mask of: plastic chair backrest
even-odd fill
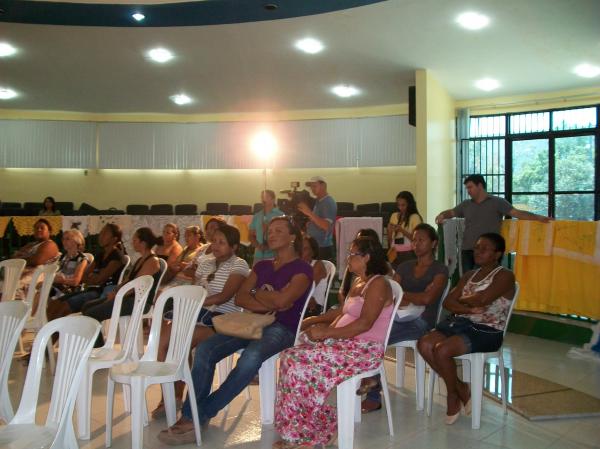
[[[85,252],[83,254],[87,261],[89,266],[93,263],[95,259],[93,254]]]
[[[392,290],[393,297],[394,303],[393,311],[391,315],[390,320],[386,334],[385,340],[385,344],[384,353],[387,347],[393,323],[399,307],[403,296],[403,292],[402,288],[399,283],[392,279],[386,278],[388,281]]]
[[[451,287],[451,280],[449,279],[447,283],[447,285],[443,293],[439,302],[438,309],[436,317],[436,324],[440,322],[442,315],[443,309],[443,305],[450,291]]]
[[[156,295],[162,283],[162,281],[165,275],[168,268],[168,266],[167,262],[163,259],[159,258],[160,271],[160,275],[156,286],[154,296],[152,299],[152,303],[154,303],[156,299]]]
[[[503,336],[505,337],[508,327],[511,316],[517,301],[520,291],[520,286],[518,282],[515,282],[515,292],[509,308],[509,310],[506,319],[505,326],[503,332]]]
[[[2,270],[4,275],[2,289],[2,301],[8,301],[13,300],[22,273],[26,265],[26,261],[23,259],[8,259],[0,262],[0,270]]]
[[[37,285],[40,281],[40,278],[43,276],[42,284],[39,293],[38,306],[34,316],[31,317],[41,326],[47,321],[46,316],[46,307],[49,295],[51,290],[55,275],[58,269],[58,264],[52,263],[53,264],[41,265],[36,268],[32,276],[25,301],[28,306],[32,307],[37,290]]]
[[[143,275],[127,283],[119,289],[115,297],[109,327],[104,348],[112,348],[115,344],[121,310],[122,302],[125,295],[134,289],[135,296],[134,305],[124,338],[122,340],[121,350],[127,358],[133,353],[144,307],[147,301],[148,295],[153,283],[153,277],[149,275]]]
[[[124,265],[121,271],[117,284],[118,285],[122,283],[124,276],[130,265],[131,261],[131,257],[127,255],[122,256],[122,261]]]
[[[13,416],[12,407],[8,393],[8,377],[15,347],[29,313],[29,307],[21,301],[8,301],[4,302],[0,302],[0,418],[9,421]]]
[[[203,287],[195,285],[185,285],[170,288],[162,292],[155,303],[147,348],[141,360],[146,361],[157,361],[157,356],[164,309],[166,303],[169,299],[173,299],[173,314],[169,346],[165,361],[178,364],[187,363],[191,342],[198,315],[206,297],[207,293]]]
[[[71,418],[78,389],[88,359],[101,326],[95,319],[84,316],[68,316],[51,321],[41,328],[34,341],[20,404],[16,414],[10,424],[35,424],[35,416],[37,407],[41,375],[46,350],[49,340],[54,333],[58,332],[60,348],[46,422],[46,426],[56,428],[59,432],[64,431],[67,420]]]
[[[298,344],[298,339],[301,332],[301,327],[310,299],[313,295],[315,288],[315,283],[313,282],[310,290],[306,298],[306,300],[301,312],[300,316],[300,320],[299,320],[295,337],[294,344]]]
[[[323,306],[323,310],[322,314],[326,312],[329,294],[335,277],[336,271],[336,267],[334,263],[330,261],[326,260],[321,260],[324,265],[327,273],[327,286],[325,292],[325,296]]]

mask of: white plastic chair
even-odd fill
[[[123,255],[122,260],[123,266],[116,284],[117,286],[122,283],[125,275],[128,270],[131,263],[131,257],[127,255]],[[109,323],[108,319],[101,324],[103,325],[102,332],[105,337],[108,333]],[[127,326],[124,323],[123,332],[123,336]]]
[[[47,322],[47,317],[46,313],[48,297],[51,291],[55,275],[58,269],[58,265],[54,262],[53,264],[41,265],[36,268],[33,274],[28,290],[25,302],[31,310],[35,296],[38,292],[37,285],[43,275],[43,280],[39,290],[38,305],[35,315],[31,315],[25,323],[24,330],[38,332]],[[55,364],[54,349],[51,339],[47,347],[50,371],[53,375],[55,371]],[[23,345],[21,336],[20,343],[20,349],[23,354]]]
[[[415,368],[416,410],[420,411],[424,409],[425,395],[425,371],[426,363],[417,349],[417,340],[407,340],[388,345],[396,349],[396,379],[395,383],[397,387],[402,388],[404,384],[405,362],[405,353],[407,348],[413,349]],[[436,323],[439,322],[443,307],[443,303],[450,289],[450,280],[447,285],[441,296],[436,317]]]
[[[139,449],[143,448],[143,427],[147,411],[145,397],[146,388],[154,384],[161,384],[165,405],[168,427],[174,425],[176,417],[174,382],[182,380],[186,383],[193,417],[197,445],[201,444],[200,428],[196,401],[188,358],[192,337],[198,315],[206,296],[206,291],[202,286],[189,285],[174,287],[163,292],[156,301],[147,349],[140,361],[119,364],[112,367],[109,372],[107,391],[106,424],[106,446],[110,447],[112,443],[112,428],[114,393],[114,383],[129,384],[131,393],[131,407],[132,449]],[[168,352],[164,362],[159,362],[157,358],[162,320],[165,304],[171,297],[173,301],[173,317]]]
[[[8,259],[0,262],[0,270],[2,270],[4,275],[2,286],[2,301],[8,301],[13,300],[23,271],[26,265],[26,261],[23,259]]]
[[[321,260],[324,265],[327,273],[327,287],[325,291],[325,295],[323,305],[322,313],[326,313],[327,309],[329,295],[335,275],[336,271],[336,267],[334,263],[330,261],[326,260]]]
[[[101,325],[93,318],[82,316],[70,316],[57,319],[45,325],[38,333],[34,341],[30,362],[19,407],[14,417],[6,427],[0,428],[0,447],[15,449],[47,448],[54,449],[78,449],[72,423],[72,416],[77,392],[85,367],[85,363],[92,349]],[[57,365],[47,417],[44,425],[36,425],[35,415],[38,403],[38,396],[45,351],[52,335],[58,331],[61,350],[58,354]]]
[[[28,306],[21,301],[8,301],[4,302],[0,302],[0,419],[9,422],[14,416],[13,410],[8,390],[8,378],[14,351],[19,337],[28,315],[29,311]]]
[[[141,315],[153,282],[152,276],[144,275],[133,280],[124,285],[118,292],[115,298],[109,328],[104,346],[93,350],[88,360],[77,398],[77,423],[79,439],[90,440],[90,414],[92,395],[93,376],[95,371],[111,367],[117,364],[138,359],[138,355],[135,345],[137,336],[141,321]],[[120,348],[116,347],[115,343],[122,303],[124,296],[133,290],[135,294],[135,302],[123,341]],[[123,395],[127,397],[125,390]]]
[[[355,393],[360,383],[363,378],[371,377],[379,374],[383,393],[387,416],[390,436],[394,436],[392,416],[388,387],[384,364],[384,357],[382,357],[378,368],[358,374],[343,382],[337,386],[338,437],[338,449],[352,449],[354,437],[354,422],[361,422],[361,397]],[[387,343],[393,322],[402,299],[403,293],[401,286],[394,280],[388,279],[392,290],[394,301],[393,313],[391,315],[385,339],[384,354],[387,347]]]
[[[506,382],[502,346],[498,351],[485,353],[481,352],[477,353],[470,353],[455,357],[463,362],[463,381],[470,382],[471,386],[472,422],[472,429],[480,429],[481,412],[483,393],[483,387],[484,365],[486,360],[492,358],[498,358],[501,378],[501,394],[504,414],[507,414],[506,389]],[[428,391],[428,407],[427,414],[431,417],[433,398],[433,391],[437,374],[430,368],[430,373]],[[505,337],[512,313],[518,299],[520,287],[517,281],[515,284],[515,293],[510,305],[505,324],[503,334]],[[470,369],[466,368],[467,361]]]
[[[153,313],[153,305],[156,299],[156,295],[159,290],[161,284],[168,267],[167,262],[163,259],[159,259],[160,271],[160,275],[156,287],[154,291],[154,296],[151,300],[152,304],[147,313],[142,313],[142,320],[147,319],[152,319]],[[119,339],[121,340],[125,334],[125,332],[128,327],[129,320],[130,316],[124,316],[119,318]],[[144,350],[143,335],[143,327],[139,325],[137,339],[137,343],[138,353],[142,354]]]

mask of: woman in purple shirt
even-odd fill
[[[297,226],[286,217],[274,217],[267,228],[267,239],[269,247],[275,254],[275,259],[258,261],[236,295],[236,304],[250,311],[260,313],[275,312],[275,322],[263,329],[263,337],[259,340],[250,340],[217,334],[200,343],[196,348],[192,373],[200,423],[206,423],[233,400],[254,378],[263,362],[272,356],[293,345],[301,314],[312,284],[312,266],[300,259],[302,247],[302,236]],[[165,444],[174,445],[187,444],[195,441],[195,437],[189,398],[184,404],[180,420],[173,426],[159,433],[158,439]],[[214,375],[216,364],[241,349],[244,349],[234,368],[224,382],[211,394],[211,387]]]

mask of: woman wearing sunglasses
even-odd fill
[[[212,317],[223,313],[236,312],[240,310],[234,303],[234,297],[248,275],[250,270],[246,261],[236,256],[236,251],[240,242],[240,234],[238,228],[222,223],[213,233],[211,243],[211,253],[198,258],[193,284],[203,286],[207,291],[207,295],[200,313],[192,339],[191,348],[215,334],[212,325]],[[161,333],[158,358],[164,361],[168,348],[171,330],[170,313],[166,312]],[[165,416],[164,404],[162,400],[152,414],[155,419]],[[178,404],[181,404],[183,393],[184,383],[179,381],[176,385],[176,397]]]

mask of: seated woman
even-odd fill
[[[412,304],[426,307],[421,315],[411,320],[394,321],[389,338],[388,345],[409,340],[418,340],[435,326],[439,304],[448,280],[448,268],[442,263],[435,260],[435,254],[438,242],[438,235],[433,227],[422,222],[415,227],[411,240],[413,250],[417,258],[400,264],[397,269],[394,278],[401,286],[404,294],[400,306]],[[367,397],[362,403],[362,412],[367,413],[381,408],[381,400],[379,376],[363,379],[359,393],[363,394],[367,393]]]
[[[118,225],[108,222],[101,230],[98,237],[98,241],[101,248],[95,256],[94,260],[84,272],[82,282],[87,286],[83,291],[68,293],[54,300],[48,301],[47,315],[48,321],[74,313],[80,312],[86,302],[100,298],[104,298],[115,289],[121,272],[124,267],[121,241],[122,233]]]
[[[315,285],[315,289],[313,295],[309,300],[309,303],[306,310],[305,317],[320,315],[327,300],[325,297],[327,286],[327,272],[325,266],[321,260],[318,260],[319,248],[315,239],[307,235],[303,235],[302,259],[313,267],[313,277]]]
[[[60,210],[56,209],[56,204],[54,198],[50,196],[49,196],[44,199],[43,203],[43,208],[39,211],[38,215],[41,216],[56,216],[61,215],[61,214]]]
[[[505,250],[505,241],[499,234],[489,233],[480,236],[474,248],[474,261],[480,268],[465,273],[456,286],[449,294],[443,306],[453,314],[436,326],[434,330],[420,339],[418,343],[418,350],[427,362],[445,381],[447,392],[447,409],[445,422],[449,425],[454,424],[458,418],[463,407],[466,415],[470,414],[471,407],[469,386],[458,379],[454,357],[468,353],[497,351],[502,344],[504,330],[511,303],[515,293],[515,274],[499,265]]]
[[[237,337],[216,334],[199,344],[196,348],[192,373],[200,423],[205,424],[236,397],[247,386],[257,373],[263,362],[272,356],[293,345],[300,317],[312,284],[312,268],[299,258],[302,246],[302,236],[299,229],[286,217],[276,217],[271,220],[267,230],[267,239],[269,247],[275,254],[275,258],[258,262],[242,285],[235,299],[236,305],[257,313],[275,312],[275,322],[263,329],[263,337],[258,340],[250,340]],[[194,429],[188,395],[182,411],[182,416],[175,425],[159,433],[158,439],[165,444],[174,445],[186,444],[195,441]],[[240,349],[244,349],[235,366],[226,379],[215,391],[211,390],[216,364]]]
[[[199,257],[198,266],[192,282],[196,285],[200,285],[206,288],[207,295],[198,318],[198,322],[192,338],[191,348],[195,348],[198,344],[215,334],[212,325],[212,317],[228,312],[241,310],[234,303],[233,299],[248,275],[250,270],[246,261],[236,256],[236,251],[240,242],[240,234],[238,228],[225,224],[219,227],[213,234],[212,247],[212,254]],[[161,329],[158,356],[158,360],[164,360],[168,349],[171,331],[171,321],[164,321]],[[152,417],[156,419],[165,415],[163,400],[153,412]],[[181,401],[185,384],[181,382],[176,382],[176,400]],[[171,320],[171,315],[168,311],[165,315],[166,320]]]
[[[53,284],[53,296],[57,297],[73,291],[78,291],[82,281],[85,270],[89,263],[82,251],[85,249],[85,240],[81,232],[76,229],[70,229],[63,232],[62,239],[62,243],[65,253],[60,260],[59,265],[59,269],[55,276]]]
[[[26,260],[26,266],[22,273],[15,295],[15,299],[25,299],[27,292],[27,288],[31,281],[33,273],[37,266],[48,264],[55,262],[59,259],[60,255],[59,249],[55,242],[50,239],[52,228],[51,224],[46,219],[40,218],[34,223],[33,230],[34,241],[27,244],[18,250],[14,252],[11,258],[15,259],[17,258]]]
[[[195,261],[201,248],[206,241],[202,232],[199,226],[190,226],[185,229],[184,236],[186,241],[186,245],[178,256],[173,264],[169,265],[162,284],[167,288],[177,285],[191,284],[193,280],[193,276],[189,276],[185,274],[185,270]]]
[[[175,267],[178,256],[182,253],[182,248],[178,240],[180,236],[179,229],[177,225],[173,223],[169,223],[164,226],[161,238],[157,239],[158,243],[156,247],[155,255],[159,258],[164,259],[167,263],[169,267]]]
[[[319,324],[309,327],[302,336],[305,343],[286,350],[281,355],[275,414],[275,429],[283,439],[273,444],[274,448],[293,448],[323,444],[335,444],[337,425],[337,409],[325,402],[334,387],[355,375],[376,368],[382,362],[384,354],[384,342],[394,306],[391,288],[385,276],[388,270],[386,255],[381,245],[372,238],[358,237],[352,244],[348,257],[348,266],[356,277],[337,319],[329,325]]]
[[[82,315],[91,317],[101,322],[111,317],[115,297],[119,288],[128,282],[138,277],[145,275],[149,275],[153,277],[154,281],[149,293],[144,309],[144,313],[150,309],[158,283],[161,274],[159,260],[151,249],[156,245],[157,239],[150,228],[142,227],[135,231],[132,240],[132,244],[135,251],[141,255],[135,263],[132,269],[120,285],[104,297],[90,301],[83,305],[82,310]],[[130,315],[133,309],[135,297],[133,292],[129,292],[123,299],[122,303],[120,316],[125,316]],[[95,348],[103,346],[104,342],[101,332],[96,342]]]

